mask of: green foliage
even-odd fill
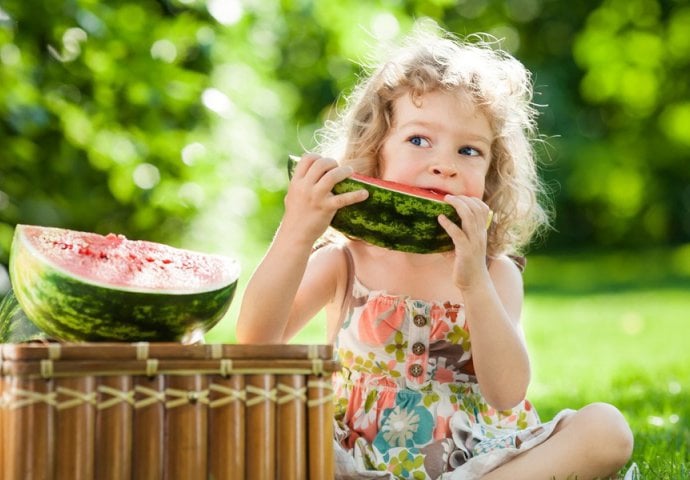
[[[627,246],[690,241],[690,171],[686,166],[690,151],[690,72],[690,9],[681,1],[641,0],[610,0],[567,3],[541,0],[478,1],[422,0],[340,0],[287,0],[268,2],[241,0],[161,0],[97,2],[93,0],[5,0],[0,8],[0,182],[0,262],[6,263],[12,227],[17,223],[37,223],[106,233],[110,231],[202,249],[234,253],[261,247],[269,240],[282,213],[282,200],[287,181],[284,170],[285,155],[314,147],[314,131],[328,118],[352,86],[377,41],[391,39],[409,30],[415,19],[428,16],[461,35],[483,30],[496,36],[534,72],[537,104],[546,104],[539,124],[545,140],[539,154],[547,160],[542,174],[554,188],[556,227],[546,246],[592,245]]]
[[[3,146],[0,174],[3,202],[0,217],[4,224],[31,223],[66,226],[103,232],[115,231],[167,240],[203,206],[203,191],[217,188],[213,181],[214,160],[208,155],[182,155],[186,148],[203,140],[209,122],[198,100],[208,83],[210,60],[203,34],[213,35],[206,14],[189,9],[172,14],[156,2],[96,2],[83,0],[70,2],[8,1],[2,5],[6,18],[0,26],[1,49],[0,136]]]
[[[563,144],[573,152],[563,165],[565,192],[572,210],[579,207],[590,224],[588,239],[608,245],[636,245],[687,240],[690,229],[690,173],[686,167],[690,154],[690,132],[688,125],[690,90],[688,79],[690,60],[690,8],[686,5],[650,0],[607,0],[589,14],[583,29],[578,32],[573,48],[573,59],[584,72],[580,82],[582,135]]]

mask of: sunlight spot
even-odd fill
[[[680,393],[682,389],[681,385],[679,382],[673,381],[668,383],[668,390],[670,394],[676,395]]]
[[[259,204],[259,200],[255,192],[249,188],[239,186],[229,188],[225,193],[226,204],[229,213],[238,217],[247,217],[253,214],[258,208]]]
[[[664,426],[665,422],[665,421],[662,417],[654,416],[649,416],[648,419],[648,423],[651,425],[655,426],[660,427]]]
[[[14,43],[8,43],[0,48],[0,61],[4,64],[8,66],[12,66],[16,65],[20,62],[21,58],[21,51]]]
[[[637,312],[627,312],[621,317],[620,322],[620,326],[623,332],[628,335],[633,336],[640,334],[644,326],[644,322],[642,316]]]
[[[375,37],[381,40],[388,40],[393,38],[398,34],[400,26],[398,21],[395,16],[390,13],[383,13],[375,16],[372,21],[372,30]]]
[[[513,52],[517,51],[520,45],[520,37],[518,31],[510,25],[498,25],[488,31],[489,33],[499,39],[501,48],[509,52]]]
[[[174,43],[167,39],[161,39],[153,43],[150,50],[151,57],[154,59],[160,60],[167,63],[173,63],[177,57],[177,49]]]
[[[81,43],[86,42],[88,38],[87,32],[80,28],[68,28],[63,35],[62,39],[63,45],[63,50],[61,61],[68,62],[75,60],[81,53]]]
[[[510,0],[506,2],[507,12],[509,16],[512,19],[519,22],[527,22],[532,20],[538,16],[542,7],[538,0]]]
[[[205,193],[202,187],[198,183],[194,182],[186,182],[180,187],[178,191],[180,198],[186,205],[199,208],[204,202],[205,198]]]
[[[235,110],[233,103],[227,95],[215,88],[207,88],[202,94],[202,103],[210,110],[211,110],[225,118],[229,118],[230,114]]]
[[[133,173],[133,178],[134,182],[139,188],[146,189],[150,189],[157,185],[160,180],[160,173],[157,167],[149,163],[142,163],[136,167]]]
[[[680,419],[679,415],[675,414],[671,414],[669,417],[669,423],[673,424],[677,424],[678,423]]]
[[[181,154],[183,163],[189,166],[191,166],[206,155],[206,148],[203,144],[198,142],[194,142],[185,146],[182,150]]]
[[[488,6],[488,0],[477,0],[475,1],[465,2],[461,2],[457,9],[461,16],[472,19],[476,18],[480,16],[484,13]]]
[[[240,0],[210,0],[208,3],[208,11],[218,22],[224,25],[232,25],[237,23],[242,18],[243,12],[243,7]]]
[[[215,33],[211,28],[207,26],[203,26],[198,29],[196,33],[196,38],[199,43],[203,45],[211,45],[215,38]]]

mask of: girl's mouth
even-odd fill
[[[451,193],[444,190],[439,189],[435,188],[431,188],[419,187],[421,188],[426,191],[427,191],[436,196],[444,197],[447,195],[452,195]]]

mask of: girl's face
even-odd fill
[[[474,104],[468,94],[433,91],[414,98],[405,94],[393,101],[393,123],[383,143],[378,174],[383,179],[454,195],[461,195],[482,198],[484,193],[485,179],[490,165],[493,136],[488,119]]]

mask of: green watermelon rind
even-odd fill
[[[21,307],[12,289],[9,289],[0,301],[0,343],[20,343],[41,340],[48,340],[49,336],[35,325],[28,317]]]
[[[86,281],[56,267],[25,243],[22,237],[22,226],[18,224],[12,245],[10,259],[10,278],[16,297],[23,310],[35,325],[56,340],[69,341],[178,341],[198,330],[206,331],[216,324],[226,313],[235,294],[237,277],[231,283],[212,290],[185,294],[165,292],[144,292]]]
[[[456,224],[460,224],[460,219],[454,208],[449,204],[441,201],[425,198],[353,178],[348,178],[334,185],[333,192],[339,194],[364,189],[369,192],[369,197],[364,201],[339,209],[331,222],[331,226],[348,237],[358,239],[374,245],[389,249],[412,253],[435,253],[453,250],[454,246],[452,239],[438,222],[438,215],[443,214]],[[289,155],[288,164],[288,174],[291,179],[299,157]]]

